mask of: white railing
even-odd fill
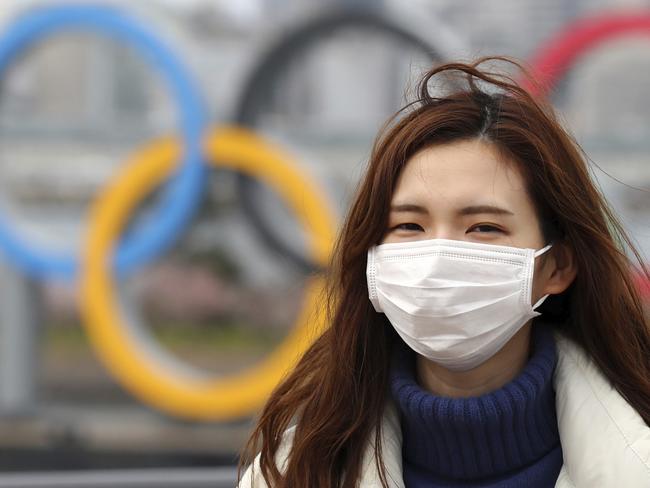
[[[126,470],[76,471],[44,472],[32,472],[0,473],[0,488],[234,488],[237,480],[237,470],[234,466],[223,468],[134,469]]]

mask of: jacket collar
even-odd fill
[[[605,487],[650,486],[650,429],[639,415],[609,383],[589,357],[572,341],[556,333],[558,360],[553,379],[556,392],[556,409],[564,462],[556,487],[600,486]],[[386,406],[382,424],[382,453],[390,488],[404,488],[402,472],[402,438],[398,411],[390,399]],[[381,487],[379,474],[374,459],[374,438],[365,452],[360,487]]]

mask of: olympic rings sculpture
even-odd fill
[[[11,231],[6,219],[0,216],[0,249],[26,273],[41,279],[54,277],[80,280],[83,324],[94,348],[112,375],[132,394],[149,405],[175,416],[208,420],[226,420],[250,414],[261,406],[280,379],[326,325],[316,306],[324,285],[319,277],[308,278],[302,309],[291,332],[273,352],[258,364],[228,377],[213,378],[175,367],[160,357],[162,350],[150,343],[144,344],[125,321],[116,302],[115,281],[153,259],[169,247],[184,227],[200,200],[207,163],[236,171],[244,177],[266,183],[286,201],[308,233],[308,256],[295,256],[294,260],[310,270],[326,266],[336,227],[336,221],[326,197],[289,156],[251,131],[235,126],[206,129],[202,104],[190,78],[172,52],[150,32],[122,11],[108,7],[75,5],[35,9],[18,18],[0,37],[0,76],[15,57],[36,42],[63,30],[86,30],[115,38],[134,46],[165,78],[178,105],[181,137],[157,140],[138,151],[98,195],[89,212],[88,227],[80,264],[70,256],[52,256],[28,245]],[[568,29],[533,59],[533,74],[545,80],[547,90],[580,54],[613,37],[632,32],[650,32],[650,16],[610,16],[580,22]],[[241,124],[255,125],[255,109],[248,95],[267,82],[277,68],[272,61],[291,52],[288,41],[273,48],[245,85],[236,120]],[[354,11],[349,17],[335,15],[314,23],[315,30],[334,25],[371,25],[428,50],[433,57],[444,59],[450,53],[442,53],[417,37],[376,17],[368,18]],[[138,230],[127,240],[120,240],[125,221],[145,195],[170,179],[163,202],[157,209],[157,217]],[[287,250],[262,226],[266,241],[286,254]],[[288,39],[305,43],[307,29],[299,29]]]

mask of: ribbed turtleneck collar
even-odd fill
[[[392,393],[401,413],[403,437],[403,454],[405,463],[409,463],[418,469],[446,479],[469,480],[498,476],[519,470],[534,463],[559,446],[559,436],[556,418],[552,377],[556,362],[556,349],[551,331],[546,326],[535,324],[532,331],[531,356],[523,371],[514,380],[497,390],[479,397],[455,399],[437,396],[426,391],[417,384],[415,370],[415,354],[402,342],[396,347],[391,370],[391,383]]]

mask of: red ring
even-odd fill
[[[650,36],[650,12],[645,10],[641,12],[624,14],[601,14],[597,16],[584,18],[571,23],[538,50],[533,56],[529,64],[531,68],[531,76],[539,85],[532,84],[530,80],[523,80],[521,85],[533,95],[546,96],[559,80],[575,63],[579,57],[603,43],[619,37],[636,34],[644,34]]]
[[[585,53],[596,48],[603,43],[620,37],[640,34],[650,36],[650,14],[647,10],[635,13],[619,14],[602,14],[591,17],[583,18],[571,23],[538,50],[533,56],[529,64],[534,83],[527,79],[521,80],[521,86],[534,95],[545,97],[558,82],[576,62]],[[650,283],[643,273],[634,270],[633,280],[642,298],[646,301],[650,301]]]

